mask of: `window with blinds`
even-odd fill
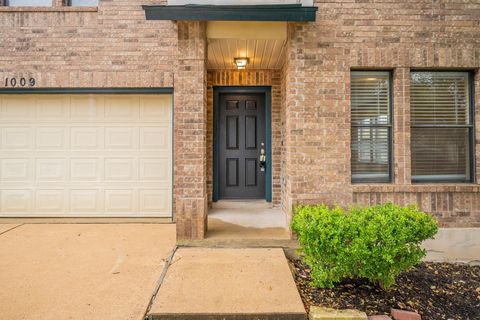
[[[471,112],[470,89],[470,78],[468,72],[411,72],[411,135],[412,169],[412,182],[472,182],[472,165],[473,157],[472,153],[473,125]]]
[[[6,6],[17,7],[15,6],[43,7],[43,6],[50,7],[54,4],[52,0],[4,0],[2,4]],[[2,0],[0,0],[0,3],[2,3]]]
[[[351,74],[351,160],[352,182],[391,182],[391,106],[390,83],[390,72],[376,71],[353,71]]]
[[[94,7],[98,6],[98,0],[66,0],[66,5],[69,6],[87,7],[89,6]]]

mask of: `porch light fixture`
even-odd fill
[[[237,69],[242,70],[240,69],[245,69],[247,64],[249,63],[249,58],[245,58],[247,57],[243,58],[234,58],[234,62],[237,67]]]

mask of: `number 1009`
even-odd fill
[[[5,87],[23,87],[28,86],[32,87],[35,86],[35,79],[33,78],[28,78],[28,79],[23,77],[19,78],[16,77],[8,78],[9,77],[5,78]]]

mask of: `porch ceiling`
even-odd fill
[[[278,69],[282,67],[285,55],[287,32],[287,26],[285,22],[240,22],[212,21],[207,23],[208,53],[208,58],[207,67],[210,69],[236,69],[234,62],[234,58],[241,57],[249,57],[249,63],[245,69]]]
[[[281,69],[284,60],[286,40],[248,40],[226,39],[221,40],[217,39],[210,39],[208,42],[208,60],[207,67],[210,69],[236,69],[234,62],[234,57],[247,57],[251,60],[245,69]]]

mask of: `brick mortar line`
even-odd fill
[[[153,291],[149,302],[144,314],[143,319],[148,320],[152,318],[148,316],[149,311],[150,311],[154,301],[165,278],[169,267],[172,264],[173,258],[179,246],[175,245],[173,249],[167,258],[165,262],[165,265]]]

